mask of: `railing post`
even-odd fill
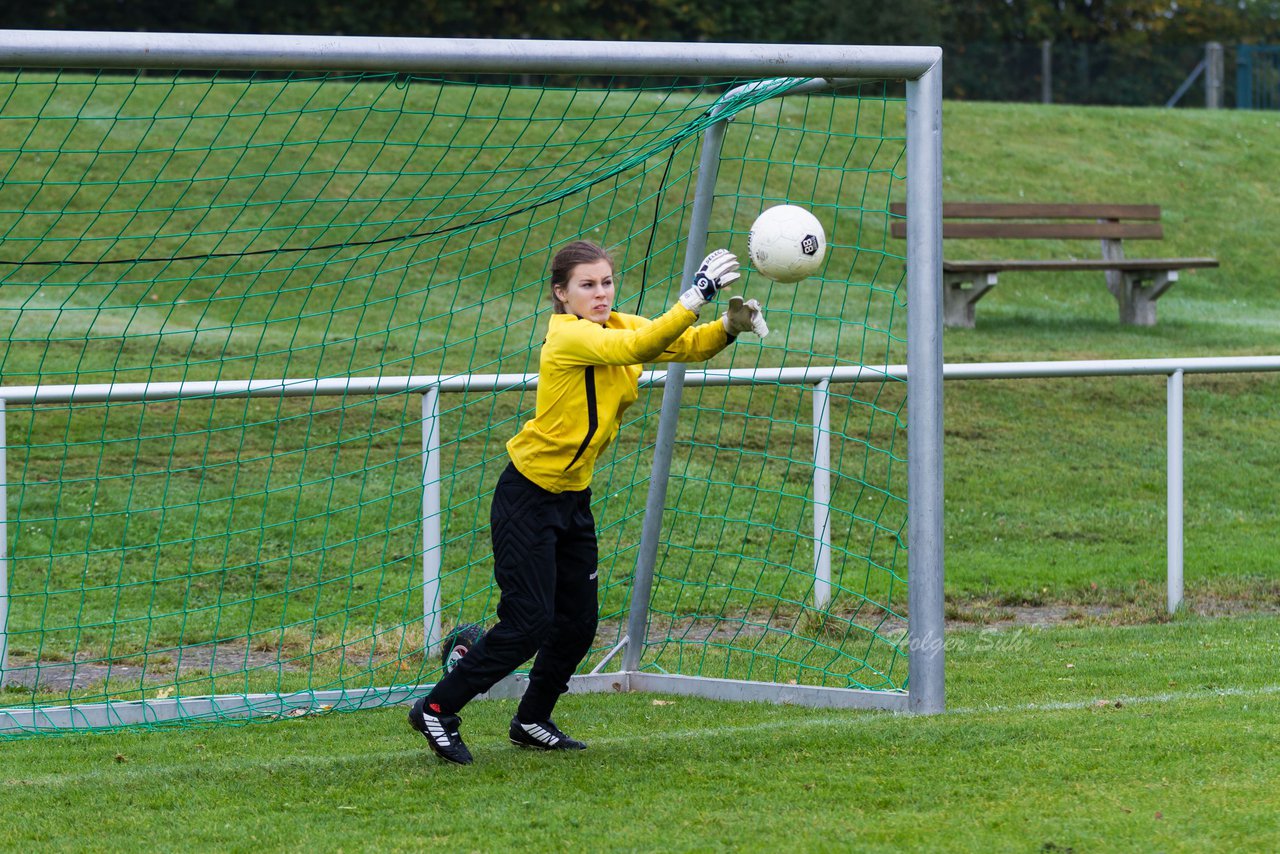
[[[814,457],[813,490],[814,520],[814,585],[813,600],[814,608],[821,611],[829,607],[831,596],[830,522],[830,507],[831,495],[829,381],[824,379],[813,386],[813,435]]]
[[[440,575],[442,562],[440,473],[439,388],[431,385],[422,396],[423,470],[422,523],[423,527],[423,621],[425,654],[430,657],[437,651],[441,638],[441,614]]]
[[[1170,614],[1174,614],[1183,602],[1183,556],[1184,548],[1183,511],[1183,369],[1172,371],[1167,380],[1167,607]]]

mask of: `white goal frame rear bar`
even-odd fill
[[[906,83],[907,206],[912,211],[907,232],[908,610],[910,615],[909,690],[867,691],[669,676],[638,672],[643,643],[626,644],[620,672],[579,677],[581,687],[600,682],[600,690],[668,690],[714,697],[932,713],[944,710],[942,470],[941,129],[941,50],[937,47],[711,44],[146,33],[119,33],[0,30],[0,66],[102,69],[202,69],[221,70],[643,75],[814,78],[813,85],[852,79],[900,79]],[[626,637],[644,637],[685,370],[676,363],[666,372],[654,461]],[[691,277],[704,251],[726,118],[709,126],[704,136],[684,264],[685,278]],[[318,394],[327,382],[347,384],[344,393],[353,393],[361,378],[274,382],[274,389],[245,387],[232,395]],[[423,392],[425,445],[430,448],[435,394],[445,389],[445,380],[403,388]],[[108,724],[121,722],[108,703],[70,713],[79,724],[89,723],[85,715],[100,713]],[[5,389],[0,402],[35,402],[45,389]],[[37,729],[56,724],[39,710],[0,710],[0,718],[25,713]],[[7,606],[7,550],[0,552],[0,628]],[[186,698],[228,715],[238,698]],[[94,393],[83,387],[75,400],[114,399],[123,389],[115,385]],[[440,509],[424,489],[424,526],[438,525]],[[425,453],[424,482],[440,479],[434,454]],[[181,383],[183,395],[224,394],[230,390],[196,391],[201,383]],[[244,714],[258,714],[260,703],[238,699]],[[0,630],[0,675],[3,671],[5,636]],[[177,717],[191,716],[177,699]],[[863,369],[886,378],[885,369]],[[435,593],[424,584],[424,601]],[[324,692],[303,692],[310,699]]]

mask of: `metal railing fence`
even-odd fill
[[[287,397],[422,394],[423,466],[423,634],[432,649],[441,641],[439,574],[442,563],[440,468],[440,394],[533,390],[539,381],[536,374],[471,375],[101,384],[0,387],[0,436],[6,436],[6,405],[158,401],[198,398]],[[943,369],[944,380],[976,380],[1124,376],[1167,376],[1167,607],[1171,614],[1183,603],[1183,382],[1186,374],[1280,371],[1280,356],[947,364]],[[829,386],[908,377],[906,365],[884,367],[790,368],[686,371],[682,382],[688,387],[770,384],[810,386],[813,393],[813,605],[822,610],[831,599]],[[8,597],[6,440],[0,443],[0,677],[4,672]],[[642,387],[665,387],[667,371],[648,371],[641,376]]]

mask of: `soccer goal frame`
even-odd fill
[[[648,493],[625,637],[591,673],[573,677],[572,692],[654,691],[719,699],[782,702],[825,707],[880,709],[928,714],[944,711],[944,664],[942,438],[941,165],[941,50],[934,47],[642,43],[246,35],[0,31],[0,66],[25,68],[206,69],[237,71],[322,71],[487,74],[565,74],[780,77],[809,79],[805,86],[815,90],[861,79],[905,80],[908,227],[905,250],[907,315],[906,370],[908,520],[907,527],[909,683],[904,690],[882,691],[759,682],[646,672],[640,668],[644,639],[686,370],[678,363],[645,381],[664,388]],[[319,703],[346,708],[409,700],[425,686],[381,690],[375,703],[371,691],[190,697],[40,711],[0,710],[22,730],[57,729],[93,723],[115,725],[201,717],[274,713]],[[726,118],[708,125],[703,138],[683,265],[686,280],[691,277],[704,253]],[[64,389],[65,400],[170,399],[172,395],[272,396],[321,393],[286,381],[258,381],[206,389]],[[403,377],[379,380],[424,395],[424,561],[439,538],[439,505],[432,503],[430,482],[439,479],[439,458],[431,452],[430,409],[446,378]],[[8,589],[4,504],[0,501],[0,674],[3,670]],[[523,689],[523,676],[497,685],[489,696],[514,696]],[[5,403],[42,399],[40,388],[0,397],[0,420]],[[715,377],[700,371],[688,383],[751,382],[751,377]],[[428,648],[439,642],[440,625],[425,626]],[[0,441],[0,489],[4,481],[4,443]],[[337,393],[353,393],[353,379]],[[423,598],[434,593],[428,576]],[[884,368],[863,368],[883,376]]]

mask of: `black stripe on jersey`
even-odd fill
[[[585,452],[593,438],[598,428],[598,423],[594,366],[587,366],[584,371],[585,391],[588,413],[588,425],[586,435],[570,463],[566,465],[565,470],[572,467]]]

